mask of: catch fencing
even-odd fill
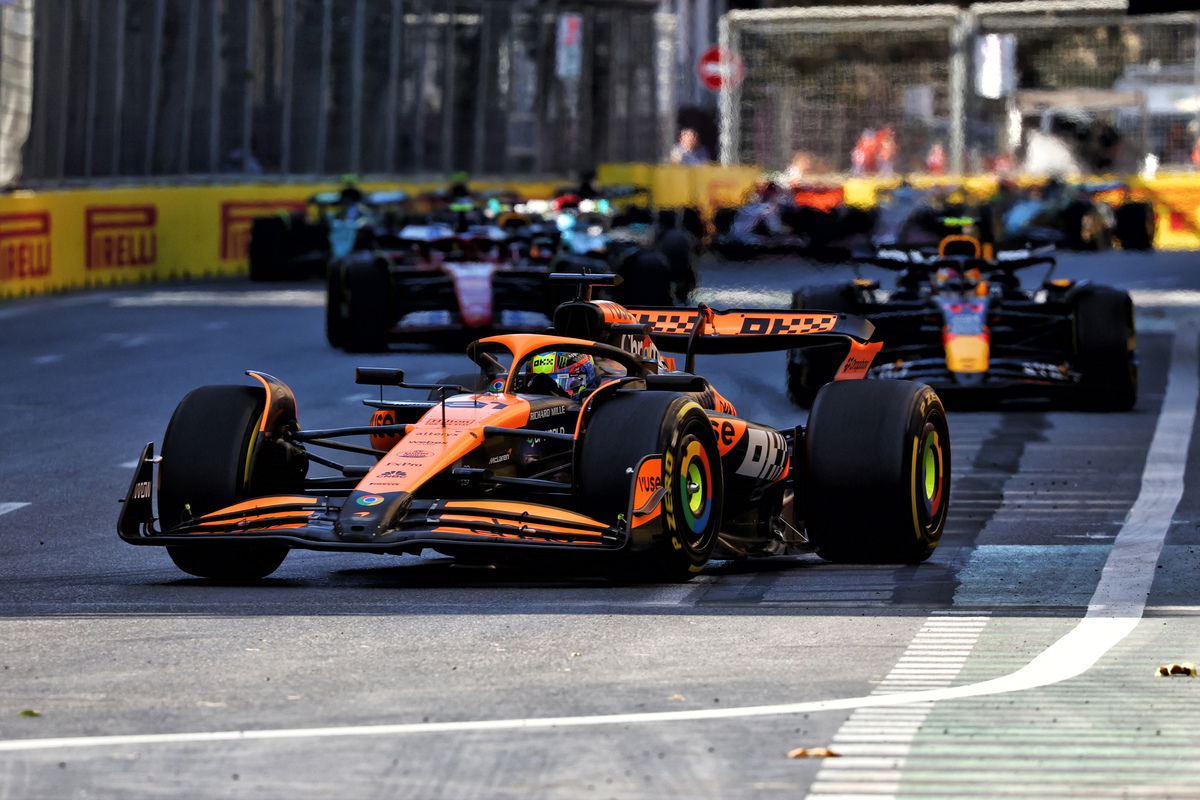
[[[172,0],[36,0],[35,78],[31,132],[25,147],[23,183],[37,185],[110,178],[374,174],[378,175],[487,174],[570,174],[604,161],[657,160],[669,137],[673,112],[669,81],[671,20],[657,13],[658,0]]]
[[[723,89],[720,99],[723,164],[751,163],[773,170],[885,175],[915,172],[1061,174],[1131,173],[1191,169],[1200,158],[1200,14],[1127,16],[1125,0],[1035,0],[954,6],[825,7],[730,11],[721,21],[721,43],[745,63],[744,82]]]

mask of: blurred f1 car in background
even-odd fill
[[[692,232],[698,227],[698,214],[668,210],[656,214],[651,210],[649,189],[637,186],[616,186],[580,193],[568,188],[560,190],[553,202],[556,223],[561,233],[560,253],[554,269],[564,272],[613,272],[621,277],[620,283],[609,290],[609,298],[625,304],[666,305],[685,302],[697,283],[696,266],[697,242]]]
[[[993,238],[1003,248],[1019,247],[1030,243],[1053,244],[1062,249],[1093,251],[1107,250],[1117,245],[1126,250],[1151,250],[1153,246],[1157,218],[1150,203],[1131,199],[1131,190],[1128,185],[1115,182],[1068,184],[1054,178],[1046,182],[1021,189],[1010,182],[1002,181],[996,195],[984,208],[982,213],[991,215],[989,222],[994,231]]]
[[[868,244],[870,235],[875,225],[876,210],[846,205],[842,186],[803,183],[790,188],[769,180],[758,183],[744,205],[717,209],[713,217],[714,230],[709,247],[723,258],[736,261],[767,257],[799,256],[822,261],[841,261],[849,257],[852,251]]]
[[[397,234],[393,249],[357,251],[331,264],[327,280],[326,303],[326,336],[332,346],[360,353],[384,350],[390,342],[429,338],[459,341],[461,334],[477,336],[483,333],[545,330],[556,302],[548,282],[554,244],[535,237],[527,239],[494,225],[477,225],[460,232],[443,223],[404,226]]]
[[[248,250],[250,279],[256,281],[295,280],[324,275],[330,261],[343,258],[355,250],[367,250],[386,243],[408,216],[409,196],[403,191],[362,192],[355,185],[346,185],[341,190],[317,193],[307,199],[306,210],[257,218],[252,221]]]
[[[373,411],[369,424],[317,430],[300,425],[293,391],[265,373],[249,372],[258,385],[204,386],[183,397],[168,425],[159,459],[150,443],[143,448],[117,525],[120,537],[131,544],[161,546],[184,573],[217,580],[253,580],[275,572],[291,548],[400,555],[431,550],[471,563],[552,563],[558,569],[639,581],[687,581],[711,559],[807,552],[838,562],[919,563],[932,555],[944,527],[950,495],[950,444],[944,408],[931,388],[908,381],[860,381],[875,350],[869,322],[846,315],[761,309],[718,311],[705,307],[627,309],[610,301],[592,301],[589,287],[555,311],[553,332],[483,338],[467,348],[477,370],[430,385],[408,384],[400,368],[358,368],[355,383],[429,391],[429,400],[364,400]],[[778,428],[741,418],[732,404],[692,369],[696,354],[742,353],[825,344],[839,339],[850,353],[835,381],[821,389],[805,426]],[[564,283],[612,285],[616,276],[563,275]],[[658,348],[686,354],[682,372]],[[329,477],[308,477],[311,464],[333,471]],[[370,447],[343,441],[369,435]],[[358,456],[356,464],[334,459],[347,453]]]
[[[928,383],[948,400],[1039,396],[1054,398],[1094,411],[1124,411],[1133,407],[1138,393],[1134,306],[1127,292],[1083,281],[1053,280],[1053,246],[994,252],[975,237],[960,234],[945,237],[935,250],[883,249],[861,261],[896,271],[895,289],[881,289],[877,282],[858,279],[841,285],[806,287],[794,292],[792,307],[861,315],[875,323],[883,347],[867,376],[871,378],[904,378]],[[803,407],[811,403],[819,387],[845,358],[844,348],[790,350],[787,371],[788,396]],[[1050,267],[1038,290],[1023,290],[1017,272],[1038,265]]]

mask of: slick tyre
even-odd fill
[[[805,523],[810,539],[820,557],[836,562],[916,564],[927,559],[937,546],[945,524],[950,492],[950,449],[946,415],[938,396],[928,386],[904,380],[854,380],[828,384],[819,393],[811,411],[805,438],[807,470],[804,492]]]
[[[611,523],[627,513],[631,502],[631,488],[639,462],[647,455],[662,454],[661,470],[652,477],[661,481],[660,515],[645,521],[642,531],[634,527],[633,544],[612,566],[610,573],[614,579],[657,582],[686,581],[702,570],[713,553],[721,523],[723,502],[723,476],[716,438],[706,414],[693,399],[669,392],[627,392],[607,400],[594,411],[585,432],[579,455],[580,484],[584,508],[595,518]],[[648,541],[641,540],[639,533],[652,533]]]
[[[249,275],[252,281],[277,281],[286,277],[284,268],[286,241],[288,234],[287,220],[279,216],[257,218],[252,221],[250,241],[248,247]]]
[[[820,388],[830,381],[846,356],[847,350],[845,344],[835,344],[792,349],[788,351],[787,382],[788,395],[792,402],[803,408],[810,408]],[[842,313],[852,313],[854,305],[849,286],[835,285],[807,287],[793,292],[792,308],[821,310]]]
[[[328,269],[326,292],[325,321],[326,339],[333,348],[343,348],[346,344],[346,332],[348,325],[348,310],[346,306],[346,298],[343,286],[344,282],[343,267],[335,263],[330,265]]]
[[[1156,221],[1152,205],[1144,202],[1127,202],[1115,209],[1116,228],[1115,232],[1122,248],[1128,250],[1152,250]]]
[[[624,259],[617,271],[623,281],[614,290],[613,294],[621,304],[634,306],[668,306],[673,305],[671,269],[667,259],[663,254],[651,251],[639,251]]]
[[[341,333],[342,347],[348,351],[361,353],[380,352],[388,347],[388,331],[392,323],[391,312],[391,288],[389,275],[385,267],[373,262],[350,263],[345,266],[343,290],[345,295],[346,321]]]
[[[681,305],[686,304],[690,294],[694,289],[697,283],[694,255],[694,240],[691,235],[680,229],[673,229],[665,232],[657,243],[658,250],[666,259],[669,265],[669,276],[674,300]]]
[[[207,386],[194,390],[183,398],[170,420],[163,442],[158,494],[160,526],[164,532],[192,518],[238,502],[248,496],[252,476],[248,474],[248,466],[253,466],[257,432],[263,412],[264,394],[261,388],[246,386]],[[289,552],[286,545],[270,542],[197,542],[184,545],[171,545],[166,548],[174,564],[185,572],[199,577],[222,580],[254,580],[274,573]]]
[[[1126,292],[1106,287],[1082,287],[1070,297],[1073,308],[1075,336],[1075,366],[1080,373],[1079,392],[1080,405],[1088,411],[1127,411],[1135,405],[1138,389],[1138,372],[1135,354],[1136,333],[1132,300]]]

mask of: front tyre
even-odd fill
[[[580,483],[583,505],[594,518],[612,522],[629,507],[633,471],[645,455],[662,454],[660,519],[646,522],[647,526],[658,525],[661,533],[622,554],[612,573],[616,578],[660,582],[686,581],[702,570],[713,553],[721,523],[723,503],[723,476],[716,438],[706,414],[697,403],[685,396],[664,392],[627,392],[607,400],[595,410],[586,430],[579,457]]]
[[[857,380],[831,383],[820,390],[810,414],[805,440],[808,474],[804,489],[807,532],[819,555],[827,560],[852,563],[919,563],[931,556],[943,532],[950,494],[950,445],[945,411],[936,393],[926,385],[901,380]]]
[[[256,462],[254,449],[259,446],[257,434],[264,407],[264,391],[254,386],[207,386],[194,390],[184,397],[171,418],[163,442],[158,494],[160,526],[164,532],[193,518],[233,504],[248,497],[252,480],[272,477],[249,474]],[[204,542],[199,533],[194,543],[167,546],[168,554],[179,569],[194,576],[222,580],[250,580],[265,577],[277,569],[288,553],[288,546],[272,542]],[[276,460],[269,458],[258,458],[262,465]]]

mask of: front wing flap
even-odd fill
[[[256,498],[205,514],[162,532],[155,528],[151,502],[153,479],[153,445],[145,446],[118,521],[118,533],[125,542],[141,545],[174,545],[207,541],[244,541],[249,538],[282,542],[299,549],[389,553],[416,552],[423,548],[447,544],[520,546],[552,549],[605,551],[623,549],[630,538],[625,520],[611,526],[579,513],[546,504],[519,501],[480,499],[448,500],[416,500],[386,529],[348,535],[342,528],[342,497],[294,495]]]

